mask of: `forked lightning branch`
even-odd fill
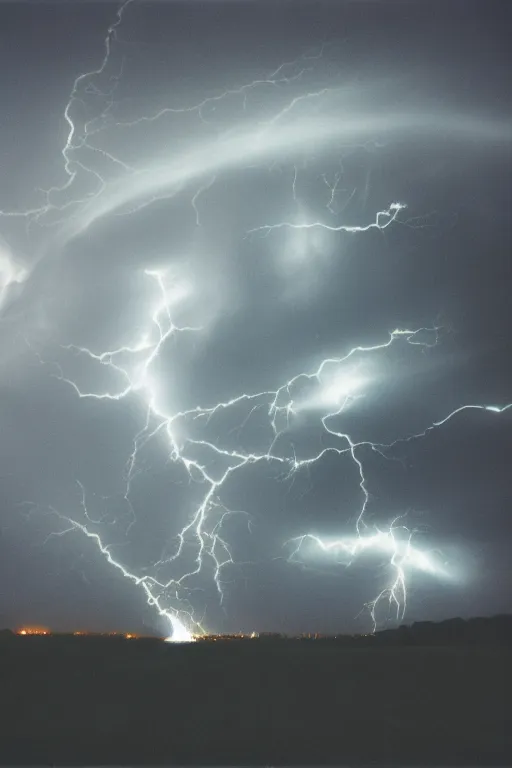
[[[146,416],[140,429],[134,433],[124,476],[123,501],[129,512],[123,535],[128,539],[139,514],[133,497],[141,471],[141,456],[150,445],[188,475],[192,498],[201,495],[182,527],[176,530],[176,511],[172,491],[168,500],[169,534],[166,556],[138,571],[131,569],[109,542],[105,520],[90,512],[87,498],[94,492],[77,479],[77,510],[50,508],[55,524],[47,538],[81,539],[83,550],[104,560],[145,595],[146,600],[167,623],[171,640],[180,641],[216,628],[204,625],[193,596],[198,577],[212,579],[219,605],[224,607],[237,562],[231,520],[242,518],[250,538],[254,521],[245,509],[231,509],[225,496],[234,479],[256,465],[270,465],[280,469],[278,483],[297,476],[333,455],[351,463],[359,505],[351,512],[351,529],[340,519],[340,536],[328,537],[313,529],[275,544],[290,567],[307,567],[320,558],[343,569],[367,553],[386,564],[389,575],[366,606],[373,630],[382,617],[402,619],[406,612],[409,574],[422,573],[425,579],[450,580],[450,564],[422,547],[421,537],[409,528],[407,517],[398,512],[383,526],[368,519],[369,480],[364,458],[369,451],[386,465],[392,447],[420,439],[471,409],[481,409],[494,418],[511,408],[511,404],[462,403],[452,413],[440,413],[437,421],[390,443],[355,440],[342,426],[345,417],[371,389],[377,362],[398,347],[411,356],[420,349],[434,353],[441,340],[441,327],[384,328],[371,345],[340,348],[338,355],[324,357],[320,348],[312,366],[297,365],[293,376],[285,381],[276,370],[270,390],[249,389],[220,402],[200,402],[189,408],[173,410],[161,395],[166,383],[158,364],[164,356],[172,356],[175,339],[190,346],[210,330],[198,314],[198,322],[180,323],[181,303],[194,301],[194,286],[185,281],[169,253],[169,266],[159,263],[135,273],[151,297],[133,328],[125,328],[122,336],[130,341],[112,349],[70,343],[59,350],[59,365],[40,359],[56,387],[71,387],[78,400],[94,401],[98,410],[112,407],[114,402],[137,401]],[[62,117],[68,131],[62,151],[63,183],[46,190],[41,204],[22,210],[1,211],[0,218],[24,218],[29,235],[37,234],[36,261],[52,258],[106,217],[132,216],[160,201],[189,196],[197,228],[222,172],[257,167],[269,172],[278,163],[290,173],[288,211],[297,200],[301,172],[296,160],[299,154],[307,165],[309,147],[365,144],[374,134],[390,134],[420,125],[424,115],[377,115],[342,108],[351,98],[344,85],[307,89],[305,76],[325,54],[322,46],[244,85],[235,85],[190,104],[176,104],[121,120],[115,117],[116,91],[123,77],[122,59],[116,53],[119,30],[135,0],[123,3],[105,37],[104,56],[97,69],[77,75]],[[333,171],[327,163],[317,182],[325,197],[325,217],[281,215],[270,221],[254,221],[244,234],[266,248],[287,235],[322,233],[349,248],[353,238],[382,238],[384,231],[407,223],[405,205],[392,199],[364,223],[348,222],[345,210],[335,207],[343,172]],[[116,130],[127,132],[184,114],[209,127],[212,111],[228,101],[237,104],[239,119],[176,155],[130,162],[101,144],[103,134]],[[326,447],[309,455],[296,455],[292,438],[305,417],[316,422],[326,440]],[[234,412],[241,432],[254,417],[262,424],[267,443],[250,450],[229,444]],[[15,254],[5,252],[0,261],[6,291],[9,284],[30,279],[30,275],[16,266]],[[101,383],[107,371],[109,386],[86,387],[67,370],[78,357]],[[454,126],[455,116],[439,114],[435,121],[444,128]],[[253,95],[269,106],[252,119]],[[217,437],[197,437],[215,419]],[[466,131],[500,131],[468,122]],[[92,186],[90,193],[78,193],[85,178]],[[173,577],[161,577],[167,568]]]

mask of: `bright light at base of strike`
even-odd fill
[[[172,643],[190,643],[196,641],[196,637],[189,632],[183,627],[182,631],[175,632],[169,637],[165,638],[165,642]]]

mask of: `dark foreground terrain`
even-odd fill
[[[3,702],[0,724],[0,762],[6,764],[209,764],[369,764],[512,764],[512,622],[504,616],[469,626],[468,622],[420,625],[371,638],[314,640],[262,639],[173,645],[157,640],[60,636],[20,637],[4,631],[0,640],[0,689]]]

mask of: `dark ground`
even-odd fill
[[[481,624],[479,632],[454,626],[436,633],[434,624],[421,631],[406,630],[357,641],[268,639],[175,645],[156,640],[133,640],[87,637],[18,637],[5,632],[0,640],[0,687],[3,703],[0,730],[0,762],[7,764],[213,764],[342,764],[353,763],[504,765],[512,762],[512,653],[510,621],[505,625]]]

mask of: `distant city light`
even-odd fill
[[[25,636],[30,635],[49,635],[51,634],[50,630],[44,627],[24,627],[16,631],[16,634]]]

